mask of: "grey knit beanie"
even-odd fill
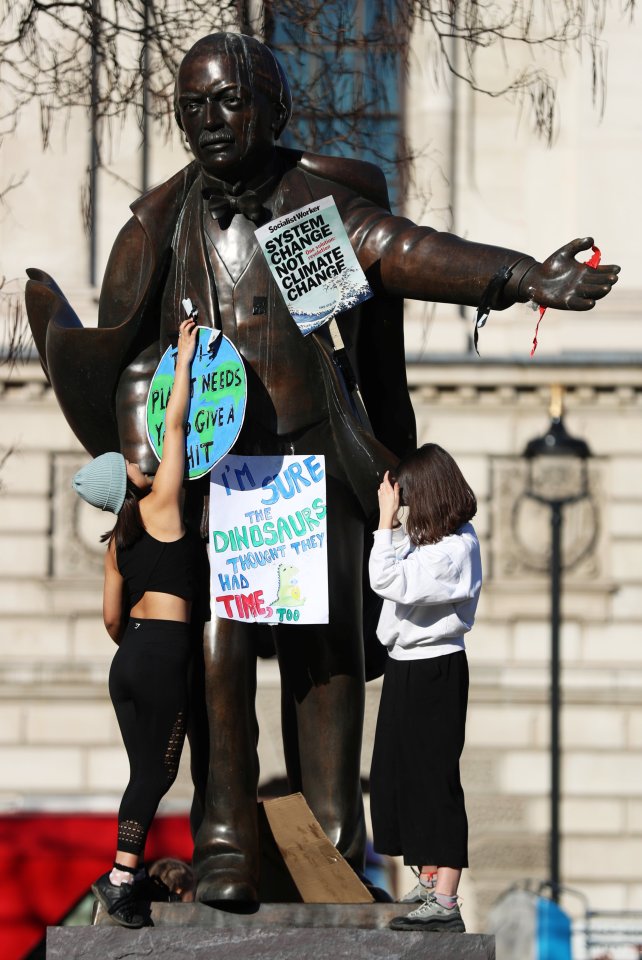
[[[125,500],[127,481],[126,462],[122,454],[114,452],[108,452],[97,457],[78,471],[72,481],[72,486],[79,496],[91,505],[99,508],[104,511],[110,511],[117,515],[120,511]]]

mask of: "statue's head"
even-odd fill
[[[186,54],[179,68],[175,89],[175,114],[178,125],[184,132],[193,154],[208,173],[225,180],[248,179],[260,172],[291,115],[291,96],[288,82],[283,69],[269,48],[254,38],[234,33],[217,33],[200,39]]]

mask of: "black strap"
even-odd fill
[[[489,282],[483,293],[476,313],[474,329],[474,336],[473,340],[475,349],[479,357],[478,343],[479,331],[485,324],[491,311],[499,301],[499,298],[504,288],[510,279],[513,273],[512,269],[504,264],[493,276]]]

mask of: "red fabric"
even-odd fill
[[[540,323],[546,311],[547,307],[540,305],[538,306],[539,316],[536,327],[530,356],[533,357],[538,344],[537,336]],[[589,260],[585,262],[585,265],[595,269],[600,264],[601,258],[601,251],[596,246],[592,246],[593,253]]]
[[[115,851],[116,815],[34,814],[0,815],[0,957],[4,960],[22,960],[43,936],[48,925],[55,925],[87,891],[91,883],[112,864]],[[150,831],[146,846],[146,859],[148,863],[161,857],[172,856],[191,862],[192,845],[188,816],[157,816]]]

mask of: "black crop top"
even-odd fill
[[[116,555],[118,569],[125,582],[129,598],[129,608],[133,608],[147,591],[173,595],[190,602],[194,599],[196,579],[196,567],[200,542],[195,534],[187,530],[184,536],[178,540],[170,542],[159,541],[144,530],[140,538],[127,548],[117,548]]]

